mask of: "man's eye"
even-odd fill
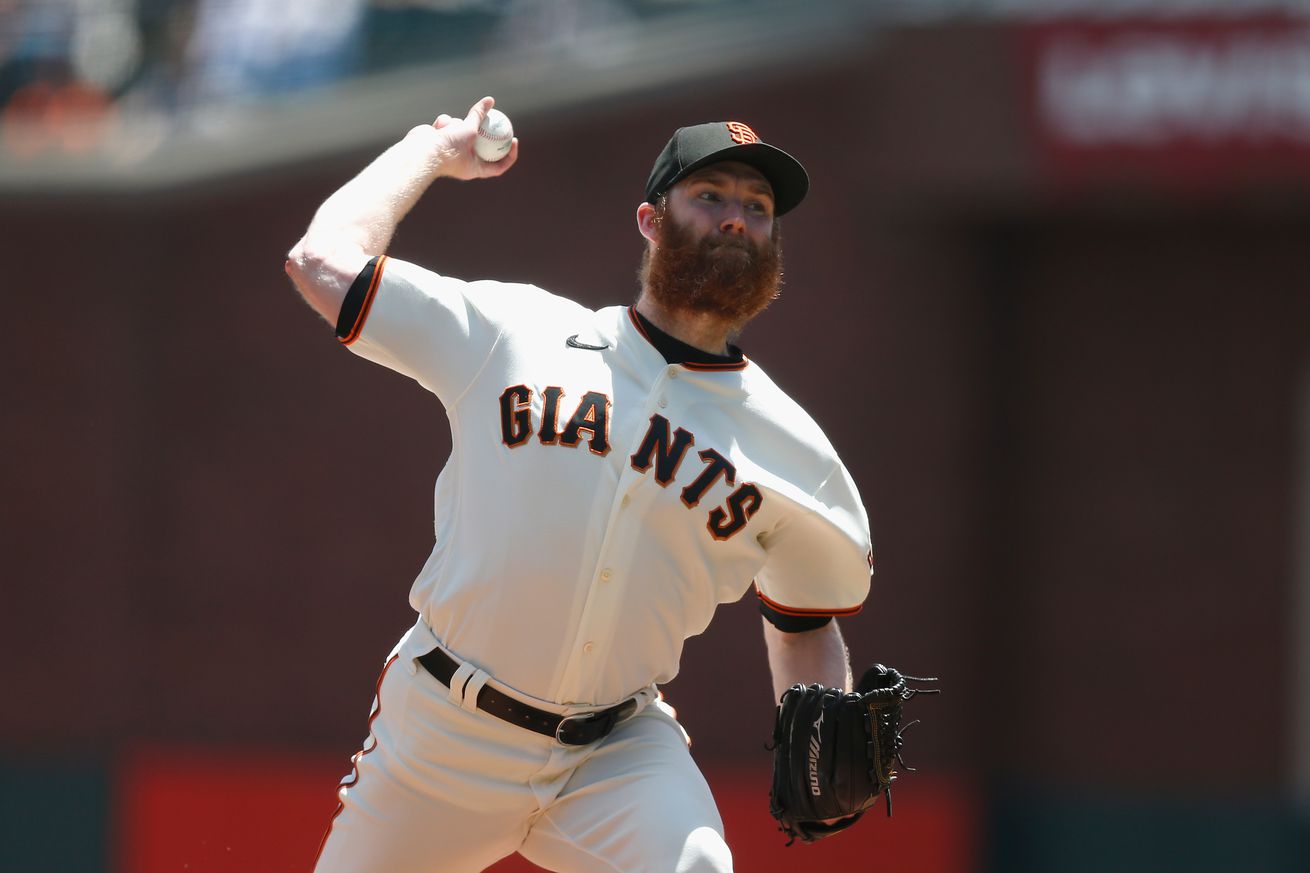
[[[752,202],[747,205],[749,209],[760,214],[767,214],[768,210],[765,204],[761,202]]]
[[[699,195],[700,199],[712,202],[716,202],[720,199],[718,193],[711,191],[704,191]]]

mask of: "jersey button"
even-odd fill
[[[668,403],[667,398],[661,397],[657,400],[657,405],[661,408],[667,407]]]
[[[600,578],[602,582],[607,582],[611,580],[612,576],[612,572],[609,568],[605,568],[600,574]]]
[[[631,497],[629,495],[625,495],[621,501],[621,507],[625,508],[629,505],[631,501]]]
[[[594,643],[590,641],[584,644],[583,649],[584,653],[589,654],[594,650]]]
[[[670,366],[668,369],[668,377],[671,379],[678,379],[678,371],[676,366]]]

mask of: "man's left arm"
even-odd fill
[[[791,685],[817,683],[847,691],[852,690],[853,681],[848,652],[835,618],[817,629],[794,632],[784,632],[764,618],[763,623],[765,640],[772,677],[775,703]]]

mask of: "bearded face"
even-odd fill
[[[657,244],[646,249],[639,274],[644,288],[658,304],[671,310],[714,315],[738,329],[761,312],[779,295],[782,278],[780,232],[775,221],[772,239],[757,245],[742,236],[712,234],[697,240],[689,227],[680,223],[668,212],[666,199],[656,205]]]

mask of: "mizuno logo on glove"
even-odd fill
[[[812,796],[820,796],[822,792],[820,785],[818,773],[818,764],[821,746],[820,737],[824,714],[821,710],[819,716],[813,723],[813,733],[810,738],[808,762],[809,766],[809,783]]]

